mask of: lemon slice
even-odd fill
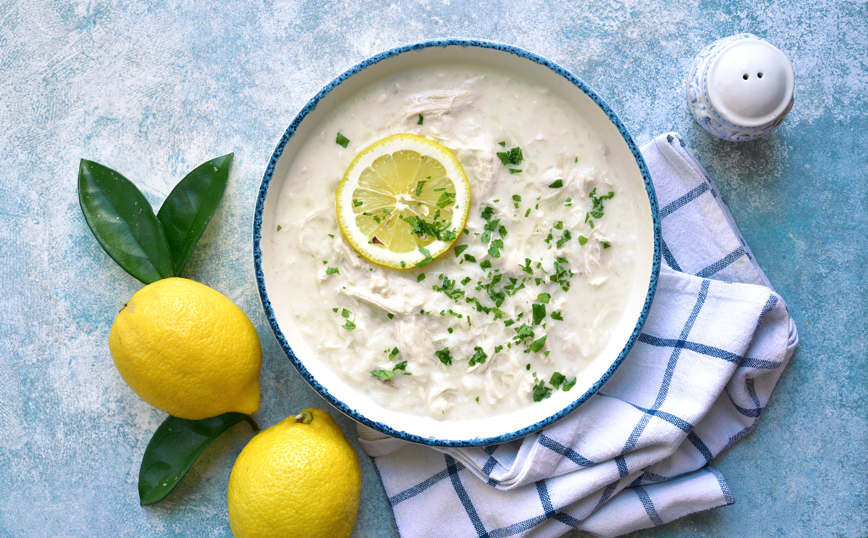
[[[374,263],[400,269],[424,266],[449,249],[462,232],[468,215],[471,197],[470,186],[463,168],[449,149],[427,138],[410,134],[397,134],[378,141],[359,153],[349,166],[336,191],[336,207],[339,226],[345,237],[358,253]]]

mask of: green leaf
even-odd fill
[[[161,224],[147,200],[135,185],[119,173],[98,163],[81,159],[78,183],[80,205],[87,223],[97,240],[109,256],[131,275],[146,284],[175,275],[171,253]]]
[[[390,379],[396,375],[396,371],[380,370],[375,370],[371,372],[372,377],[377,377],[383,380],[386,380]]]
[[[157,216],[163,228],[173,260],[176,275],[180,275],[194,247],[200,238],[218,205],[225,190],[234,153],[213,159],[202,164],[189,173],[176,185],[160,208]]]
[[[246,419],[254,425],[254,429],[259,430],[248,416],[231,412],[216,417],[199,420],[189,420],[168,416],[155,432],[145,451],[140,469],[138,486],[141,506],[145,506],[160,502],[173,490],[207,446],[232,426]]]

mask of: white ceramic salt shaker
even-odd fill
[[[754,35],[746,33],[723,38],[706,47],[694,60],[688,78],[687,96],[689,109],[698,123],[712,135],[729,141],[744,141],[756,139],[777,129],[793,105],[794,81],[794,71],[787,57],[777,48],[767,41]]]

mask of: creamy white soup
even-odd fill
[[[607,148],[574,109],[542,86],[492,70],[443,65],[406,72],[368,86],[330,113],[300,149],[281,193],[277,209],[273,268],[283,300],[289,300],[299,330],[316,357],[380,405],[405,413],[436,418],[478,418],[509,413],[568,390],[604,347],[623,312],[633,285],[637,236],[632,208],[645,192],[631,193],[607,164]],[[448,147],[461,163],[471,184],[472,204],[466,226],[451,249],[426,266],[401,271],[373,264],[360,257],[344,238],[336,220],[335,190],[352,158],[372,143],[396,133],[416,133]]]

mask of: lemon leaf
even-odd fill
[[[145,451],[140,469],[138,485],[141,506],[145,506],[160,502],[174,489],[206,447],[229,428],[245,419],[252,421],[248,416],[238,413],[227,413],[216,417],[199,420],[190,420],[169,416],[165,420],[156,430]]]
[[[172,257],[176,275],[180,275],[187,262],[192,251],[213,215],[224,193],[234,155],[232,153],[204,162],[185,176],[173,189],[160,208],[157,217],[162,225]]]
[[[78,182],[79,202],[87,224],[105,252],[132,276],[146,284],[176,275],[171,254],[162,226],[145,197],[133,183],[118,172],[98,163],[81,159]]]

